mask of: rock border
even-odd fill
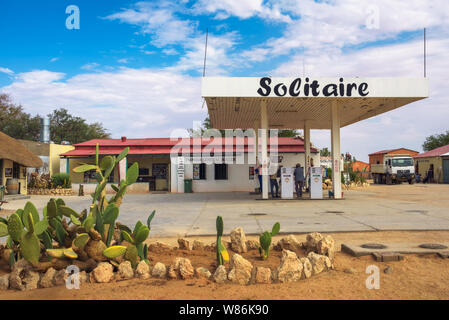
[[[85,271],[80,272],[79,283],[104,283],[127,280],[135,278],[142,279],[179,279],[183,280],[196,278],[212,281],[218,284],[231,283],[242,285],[280,283],[294,282],[309,278],[320,273],[334,269],[333,262],[335,254],[335,241],[331,236],[318,233],[311,233],[306,236],[307,242],[301,243],[291,234],[281,239],[272,249],[282,251],[281,261],[278,267],[274,269],[260,266],[254,266],[237,252],[232,255],[228,271],[224,265],[218,266],[214,273],[203,267],[194,267],[189,259],[184,257],[176,257],[169,267],[159,261],[152,266],[141,260],[134,271],[129,261],[123,261],[116,268],[108,262],[100,262],[89,274]],[[37,272],[27,261],[22,259],[15,264],[11,273],[0,277],[0,290],[14,289],[19,290],[30,290],[38,288],[48,288],[60,285],[65,285],[68,275],[65,269],[57,270],[50,268],[44,272]],[[161,248],[168,249],[197,250],[195,249],[214,250],[215,243],[207,245],[199,241],[195,240],[192,247],[187,239],[178,239],[179,247],[174,248],[160,242],[150,245],[150,251],[156,251]],[[257,246],[253,243],[249,244],[241,228],[237,228],[236,236],[229,245],[238,251],[251,250]],[[300,248],[307,252],[307,257],[298,257],[295,251]]]

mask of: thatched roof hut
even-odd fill
[[[8,159],[20,164],[21,165],[26,167],[30,167],[34,168],[43,166],[43,161],[29,150],[22,144],[15,139],[1,132],[0,133],[0,159]]]

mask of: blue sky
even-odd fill
[[[429,55],[428,71],[431,82],[431,98],[342,129],[342,152],[348,151],[365,161],[368,153],[387,148],[406,147],[421,151],[421,144],[426,136],[447,130],[448,109],[446,103],[448,96],[446,71],[449,67],[449,4],[445,0],[375,1],[343,0],[323,1],[301,0],[272,0],[122,1],[117,0],[99,1],[6,0],[0,2],[0,92],[8,93],[30,113],[44,115],[59,107],[65,107],[72,113],[94,121],[101,121],[114,137],[152,137],[169,136],[174,129],[192,127],[192,122],[203,120],[207,112],[202,106],[200,87],[206,27],[209,31],[207,75],[244,76],[301,76],[304,68],[306,75],[325,76],[422,77],[422,28],[427,27]],[[66,8],[75,4],[80,10],[80,30],[66,29]],[[329,131],[313,130],[312,142],[319,147],[330,146]]]

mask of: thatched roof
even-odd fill
[[[0,133],[0,159],[8,159],[27,167],[39,167],[43,166],[43,162],[39,157],[34,154],[23,145],[15,139],[1,132]]]

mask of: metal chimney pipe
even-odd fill
[[[50,141],[50,121],[49,117],[43,117],[40,122],[41,126],[40,141],[44,143],[49,143]]]

